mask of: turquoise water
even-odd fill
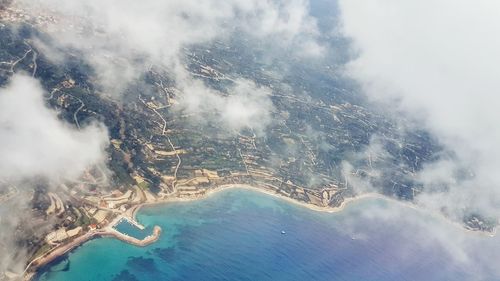
[[[363,280],[371,281],[388,280],[500,280],[495,262],[490,267],[488,261],[494,259],[499,249],[499,240],[466,233],[438,220],[429,218],[411,209],[394,206],[379,200],[366,200],[355,203],[342,212],[333,214],[315,212],[266,195],[244,190],[230,190],[200,201],[175,203],[141,209],[138,220],[146,226],[160,225],[163,229],[159,242],[143,248],[132,246],[111,238],[92,240],[44,270],[37,280],[63,281],[192,280]],[[463,237],[474,243],[464,247]],[[489,246],[479,252],[477,246],[484,244]],[[465,251],[465,257],[460,256],[460,251]],[[458,242],[449,244],[456,237]],[[411,216],[413,223],[407,222]]]
[[[128,220],[124,219],[122,219],[122,220],[118,222],[118,224],[113,227],[115,229],[122,233],[127,235],[131,237],[138,238],[136,239],[142,240],[146,237],[152,234],[152,227],[146,227],[146,228],[142,230],[137,227],[129,222]]]

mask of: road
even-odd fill
[[[182,163],[182,160],[179,154],[175,148],[168,135],[166,132],[167,122],[165,118],[157,111],[157,109],[152,107],[146,103],[144,99],[143,100],[141,96],[139,96],[139,100],[149,109],[153,111],[155,114],[159,116],[163,123],[162,128],[162,136],[165,136],[172,150],[175,154],[178,160],[178,162],[175,168],[173,178],[174,176],[174,180],[173,180],[171,185],[173,193],[176,190],[177,176],[178,171]]]

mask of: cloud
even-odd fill
[[[107,130],[100,124],[91,124],[84,127],[80,130],[58,118],[57,113],[46,105],[43,97],[44,92],[40,84],[36,79],[20,74],[15,74],[7,85],[0,89],[0,156],[0,190],[15,194],[5,202],[0,203],[0,252],[5,253],[0,256],[0,280],[6,270],[18,273],[23,271],[26,264],[26,249],[18,244],[23,242],[20,237],[29,237],[30,233],[35,233],[41,230],[32,228],[32,209],[31,202],[25,198],[32,195],[35,186],[47,182],[50,188],[55,188],[56,185],[68,180],[77,180],[85,170],[94,166],[104,164],[106,157],[105,149],[108,143]],[[20,224],[24,225],[22,234],[18,233]]]
[[[410,1],[385,0],[374,2],[358,0],[340,0],[343,33],[352,40],[353,51],[358,55],[348,66],[348,73],[360,83],[369,98],[376,101],[390,104],[421,121],[455,157],[443,158],[439,162],[428,165],[419,176],[421,181],[428,186],[440,181],[449,188],[444,192],[433,189],[433,193],[427,193],[416,199],[422,204],[438,209],[444,207],[459,217],[467,210],[478,210],[487,215],[500,216],[500,180],[496,174],[500,167],[500,131],[496,128],[500,119],[500,96],[496,94],[500,86],[500,81],[497,76],[500,71],[500,38],[494,35],[500,33],[500,4],[496,1],[481,0],[473,3],[464,0]]]
[[[44,27],[53,39],[49,40],[35,40],[39,49],[56,63],[64,62],[64,53],[79,53],[93,68],[102,93],[119,100],[129,84],[142,78],[152,64],[157,69],[164,69],[168,78],[174,81],[175,87],[182,89],[181,93],[186,96],[176,98],[189,104],[181,105],[186,111],[192,109],[192,113],[199,113],[200,108],[216,112],[219,118],[210,121],[215,122],[224,121],[230,130],[238,130],[249,126],[261,131],[264,127],[271,112],[263,112],[267,109],[272,110],[269,98],[261,93],[262,89],[249,81],[238,80],[234,89],[228,89],[229,95],[221,95],[191,75],[187,69],[185,54],[190,46],[208,44],[213,41],[228,39],[234,36],[241,36],[253,44],[265,46],[271,54],[272,49],[281,54],[285,51],[297,57],[304,58],[317,57],[323,54],[324,48],[319,42],[320,35],[315,18],[309,15],[309,3],[305,0],[278,1],[272,0],[234,0],[224,1],[210,0],[201,2],[196,0],[174,1],[94,0],[85,1],[29,0],[18,0],[17,5],[33,16],[41,14],[52,14],[55,20]],[[263,121],[261,126],[253,120],[257,115]],[[235,74],[241,70],[234,69]]]
[[[221,119],[232,129],[238,131],[245,127],[249,127],[255,130],[262,132],[271,122],[271,113],[274,108],[270,99],[271,93],[269,89],[258,87],[253,83],[249,81],[238,81],[236,85],[231,90],[231,94],[228,98],[224,100],[221,112]]]
[[[230,133],[244,129],[252,129],[261,135],[272,122],[272,113],[275,109],[271,100],[271,90],[266,87],[258,86],[252,81],[245,79],[239,79],[234,81],[234,85],[229,87],[226,94],[207,88],[201,81],[194,80],[180,87],[183,92],[181,101],[179,105],[174,106],[173,110],[192,112],[196,113],[195,122],[212,122],[217,124],[225,130]]]
[[[438,160],[427,164],[415,176],[417,181],[423,184],[425,190],[415,198],[418,204],[434,211],[442,211],[459,222],[470,213],[498,219],[500,215],[500,178],[496,175],[500,169],[500,132],[497,128],[500,117],[500,97],[497,93],[500,88],[500,38],[494,34],[500,34],[500,2],[483,0],[473,2],[460,0],[410,1],[383,0],[379,1],[339,0],[342,33],[351,40],[352,52],[355,58],[346,67],[347,74],[359,83],[367,97],[377,104],[392,110],[392,114],[401,113],[416,120],[415,124],[405,124],[408,130],[425,128],[437,139],[444,149]],[[497,263],[498,255],[493,244],[498,243],[498,237],[493,240],[478,239],[470,234],[443,227],[440,223],[401,214],[401,210],[381,210],[377,216],[398,217],[406,223],[405,231],[411,231],[415,241],[431,239],[446,250],[460,266],[466,265],[476,277],[468,280],[487,280],[481,274],[492,274],[498,276]]]
[[[223,39],[237,32],[243,32],[256,40],[270,40],[279,46],[296,47],[299,53],[315,55],[321,53],[321,47],[317,41],[318,32],[315,19],[309,16],[308,4],[305,0],[277,1],[238,0],[220,1],[212,0],[200,2],[195,0],[179,1],[155,1],[111,0],[105,1],[95,0],[83,1],[31,0],[19,0],[18,4],[33,16],[46,12],[55,15],[55,22],[47,26],[58,47],[70,47],[83,52],[85,56],[103,77],[99,81],[110,90],[109,85],[122,84],[138,76],[152,63],[171,69],[182,60],[182,49],[191,45],[207,43],[215,39]]]
[[[43,99],[43,91],[40,84],[34,79],[23,75],[15,75],[5,88],[0,89],[0,150],[0,178],[12,180],[22,180],[27,178],[42,177],[54,181],[58,181],[77,178],[88,168],[93,165],[103,163],[105,159],[105,148],[108,142],[107,130],[100,124],[92,124],[78,130],[73,126],[60,120],[55,112],[46,106]]]
[[[2,226],[0,230],[0,249],[2,253],[0,256],[0,280],[5,280],[3,275],[6,271],[17,273],[23,272],[27,260],[25,248],[17,246],[19,241],[15,241],[20,237],[16,237],[18,226],[22,220],[27,220],[30,213],[26,200],[12,200],[8,202],[0,205],[0,222]]]
[[[12,2],[12,0],[0,0],[0,9],[6,8],[6,7],[10,6],[10,5]]]
[[[352,205],[362,205],[345,208],[348,215],[342,215],[340,224],[338,228],[347,235],[355,237],[359,240],[366,240],[371,246],[383,248],[384,257],[389,255],[393,256],[390,265],[394,265],[394,260],[398,260],[398,266],[416,266],[430,261],[422,257],[427,256],[432,261],[441,263],[439,267],[432,277],[420,272],[416,271],[415,275],[410,276],[415,280],[439,280],[441,275],[441,280],[463,280],[497,280],[500,273],[497,262],[500,257],[498,250],[499,236],[492,238],[473,232],[463,231],[459,224],[453,223],[445,218],[425,209],[408,207],[406,203],[388,202],[370,199],[365,202],[357,202]],[[424,267],[433,268],[429,265]]]

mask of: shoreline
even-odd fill
[[[52,249],[52,250],[47,253],[32,260],[28,265],[23,273],[23,280],[28,281],[32,280],[38,274],[40,269],[45,267],[75,250],[87,242],[97,238],[111,237],[132,245],[140,247],[145,247],[157,241],[161,234],[162,230],[160,226],[155,226],[152,234],[141,240],[127,235],[113,229],[113,224],[111,223],[103,229],[90,231],[65,244]]]
[[[32,280],[38,274],[38,270],[43,267],[48,265],[52,262],[64,256],[89,241],[99,237],[104,237],[100,235],[105,233],[104,232],[92,231],[76,238],[72,241],[68,243],[61,246],[55,248],[49,252],[32,260],[28,265],[23,273],[23,280],[28,281]]]
[[[341,212],[349,205],[360,201],[374,199],[382,200],[386,202],[393,203],[401,207],[412,209],[419,213],[433,217],[431,218],[442,220],[456,228],[467,233],[489,237],[495,237],[497,233],[498,227],[495,227],[492,232],[473,230],[466,228],[461,223],[454,221],[442,214],[411,202],[407,201],[403,201],[373,192],[365,193],[344,199],[340,206],[334,207],[327,206],[323,207],[309,203],[299,201],[268,189],[247,184],[225,184],[208,190],[204,194],[186,198],[174,197],[170,197],[151,202],[144,202],[133,207],[128,211],[131,211],[130,218],[135,221],[137,221],[136,217],[141,208],[151,206],[179,202],[189,202],[207,199],[211,196],[224,191],[235,189],[247,190],[271,196],[287,202],[316,212],[335,213]]]
[[[228,184],[224,185],[220,185],[214,188],[207,189],[206,193],[192,197],[172,197],[160,198],[154,201],[144,202],[134,206],[122,214],[113,219],[109,224],[100,230],[90,231],[68,243],[55,248],[49,252],[32,260],[28,265],[24,273],[24,281],[31,281],[38,274],[38,270],[48,265],[52,262],[64,256],[89,241],[97,238],[108,237],[113,237],[120,240],[135,246],[146,246],[158,240],[162,230],[159,227],[155,226],[153,235],[156,236],[144,245],[137,239],[132,238],[113,229],[116,222],[125,217],[137,223],[136,217],[141,208],[144,207],[179,202],[191,202],[206,199],[218,193],[234,189],[241,189],[256,192],[286,201],[292,204],[315,211],[333,213],[343,211],[346,206],[352,202],[364,199],[375,198],[392,200],[380,194],[374,193],[368,193],[353,197],[346,198],[339,207],[323,207],[297,200],[272,191],[267,189],[246,184]]]
[[[132,220],[137,223],[137,213],[144,207],[159,205],[178,202],[190,202],[207,199],[211,196],[221,192],[235,189],[246,190],[263,194],[285,201],[291,204],[317,212],[334,213],[341,212],[350,204],[364,200],[373,199],[377,199],[396,204],[401,207],[410,208],[422,214],[431,216],[433,218],[442,220],[459,229],[468,233],[490,237],[496,236],[497,228],[495,228],[493,232],[477,231],[465,228],[462,224],[453,221],[442,214],[420,207],[414,203],[401,201],[378,193],[365,193],[344,199],[340,206],[336,207],[327,206],[323,207],[309,203],[303,202],[297,200],[261,187],[254,186],[246,184],[227,184],[208,189],[206,193],[190,197],[170,197],[160,198],[154,201],[144,202],[134,206],[121,215],[118,216],[102,229],[94,231],[88,232],[68,243],[54,249],[50,252],[36,258],[29,263],[24,273],[24,281],[31,281],[37,275],[39,270],[76,249],[91,240],[104,237],[113,237],[129,244],[141,247],[154,243],[158,240],[162,230],[158,225],[154,227],[153,234],[141,240],[131,237],[119,232],[113,228],[116,221],[124,217]]]
[[[368,199],[379,199],[397,202],[399,201],[377,193],[366,193],[352,197],[345,198],[339,207],[333,207],[327,206],[323,207],[306,202],[302,202],[297,200],[261,187],[258,187],[246,184],[227,184],[225,185],[221,185],[214,188],[208,189],[206,193],[190,197],[173,197],[161,198],[155,201],[142,203],[135,206],[130,209],[131,214],[128,214],[132,220],[137,221],[136,217],[141,208],[157,205],[179,202],[189,202],[207,199],[208,198],[218,193],[235,189],[247,190],[260,193],[280,199],[297,206],[299,206],[318,212],[335,213],[343,211],[347,205],[359,200]]]

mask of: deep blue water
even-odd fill
[[[240,190],[230,190],[200,201],[176,203],[142,209],[138,217],[139,221],[146,226],[160,225],[164,230],[158,242],[144,248],[135,247],[111,238],[96,239],[87,243],[73,252],[65,259],[45,269],[38,280],[62,281],[193,280],[351,280],[383,281],[426,280],[500,280],[494,269],[485,264],[498,252],[499,239],[468,234],[439,220],[426,217],[409,208],[386,206],[391,203],[376,200],[366,200],[355,203],[342,212],[333,214],[316,212],[255,192]],[[467,258],[460,258],[461,247],[453,248],[464,243],[447,243],[455,237],[463,237],[481,244],[491,245],[491,252],[478,258],[467,252]],[[410,216],[415,223],[408,223]],[[452,234],[449,239],[442,236]]]
[[[146,227],[146,228],[142,230],[137,227],[129,222],[128,220],[124,219],[122,219],[118,224],[114,226],[114,229],[118,230],[118,231],[127,235],[138,239],[141,240],[143,239],[152,233],[152,228],[150,227]]]

